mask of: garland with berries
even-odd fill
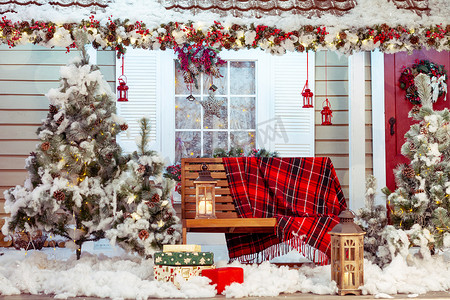
[[[406,91],[405,99],[411,102],[412,104],[417,105],[421,104],[421,100],[418,93],[414,80],[417,75],[423,73],[430,77],[430,79],[432,90],[432,99],[433,103],[437,101],[439,97],[445,95],[447,91],[447,72],[443,65],[439,65],[435,63],[431,62],[427,60],[418,60],[410,67],[403,66],[401,75],[399,79],[400,88]]]
[[[226,49],[246,49],[259,48],[274,54],[283,54],[288,51],[299,51],[297,52],[324,50],[337,51],[348,55],[358,51],[370,51],[379,48],[382,52],[391,53],[421,49],[450,50],[450,25],[444,25],[408,27],[402,26],[391,27],[386,24],[364,27],[343,29],[337,26],[330,27],[306,25],[288,32],[274,27],[253,24],[245,25],[232,24],[226,27],[216,20],[209,28],[201,27],[200,23],[183,23],[171,22],[167,24],[162,24],[156,28],[148,28],[146,24],[142,22],[131,23],[127,20],[114,19],[110,16],[106,22],[96,20],[94,16],[76,23],[57,24],[52,22],[30,21],[13,22],[3,16],[0,22],[0,43],[7,44],[11,47],[23,44],[31,43],[49,47],[59,46],[66,47],[68,51],[75,47],[74,38],[76,31],[84,31],[95,48],[108,49],[116,49],[120,57],[125,51],[125,46],[148,49],[162,50],[180,47],[187,43],[197,48],[201,46],[211,47],[217,50]]]

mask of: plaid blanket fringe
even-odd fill
[[[245,254],[238,257],[230,258],[230,261],[238,261],[242,263],[258,263],[271,260],[277,257],[285,255],[289,253],[293,250],[296,250],[307,259],[313,262],[318,265],[325,265],[329,264],[329,259],[327,255],[323,252],[305,243],[302,238],[293,238],[286,242],[270,246],[267,248],[257,253]]]
[[[239,217],[255,218],[275,217],[278,222],[273,234],[226,234],[227,245],[230,259],[248,262],[253,262],[272,259],[278,256],[286,254],[294,249],[310,260],[321,265],[329,263],[331,237],[327,234],[339,221],[338,214],[346,208],[345,199],[333,166],[330,159],[326,157],[292,158],[259,158],[239,157],[237,158],[223,158],[231,193]]]

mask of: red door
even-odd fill
[[[386,184],[389,189],[395,190],[395,182],[393,170],[399,164],[409,162],[401,153],[401,148],[405,141],[404,135],[409,129],[413,122],[408,117],[408,113],[414,105],[405,99],[405,91],[399,87],[399,80],[403,66],[410,67],[418,60],[425,59],[440,65],[444,65],[448,75],[450,75],[450,52],[439,52],[432,50],[415,51],[411,56],[406,53],[388,54],[385,55],[385,115],[386,159]],[[433,108],[439,110],[450,106],[449,94],[447,93],[445,99],[440,99],[434,104]]]

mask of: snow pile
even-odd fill
[[[73,255],[67,259],[67,249],[36,251],[29,251],[27,255],[22,251],[8,250],[0,258],[0,295],[11,295],[23,293],[40,294],[56,294],[55,298],[63,299],[76,296],[142,299],[153,298],[190,298],[213,297],[216,293],[213,286],[209,285],[209,279],[204,277],[192,277],[188,282],[181,282],[181,286],[178,290],[172,283],[153,281],[153,260],[143,260],[137,257],[123,254],[115,257],[108,257],[102,254],[96,255],[85,252],[78,262]],[[412,297],[431,291],[445,291],[450,289],[450,260],[443,255],[437,255],[425,260],[412,256],[406,261],[398,256],[384,270],[366,260],[365,265],[365,284],[362,288],[363,294],[372,294],[379,298],[394,294],[408,294]],[[257,265],[244,265],[234,262],[228,266],[244,268],[244,284],[235,283],[225,288],[224,295],[228,298],[275,296],[284,293],[293,293],[334,294],[336,290],[336,283],[330,280],[330,266],[304,267],[297,269],[276,266],[267,262]],[[225,262],[217,262],[217,267],[227,266]]]

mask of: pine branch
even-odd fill
[[[423,106],[425,106],[432,107],[431,96],[431,86],[430,79],[427,75],[420,73],[422,74],[417,75],[414,80],[417,88],[418,94],[422,102]]]
[[[148,151],[146,147],[149,142],[150,138],[150,121],[149,119],[144,117],[145,118],[140,119],[140,127],[141,131],[140,132],[140,139],[138,147],[141,155],[145,155]]]

